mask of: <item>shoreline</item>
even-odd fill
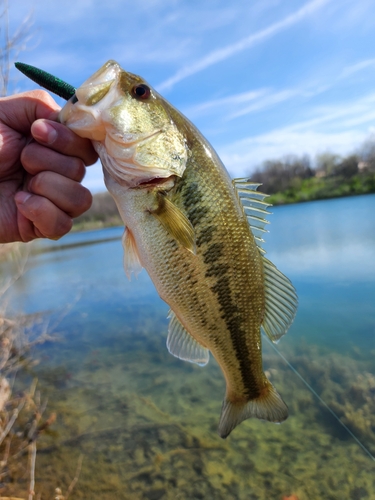
[[[301,198],[292,200],[287,198],[282,201],[278,200],[276,197],[284,193],[276,193],[267,197],[267,199],[271,206],[275,207],[280,206],[293,205],[303,203],[313,202],[334,199],[345,198],[375,194],[375,192],[368,192],[362,193],[339,194],[327,197],[304,199]],[[112,215],[108,221],[102,220],[93,220],[81,221],[74,223],[70,232],[82,232],[108,228],[113,227],[123,227],[124,224],[119,215],[115,216]]]

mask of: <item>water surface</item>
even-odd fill
[[[33,243],[25,274],[12,288],[9,299],[14,312],[42,312],[60,340],[42,346],[34,355],[41,361],[31,374],[38,376],[40,393],[48,399],[48,410],[58,413],[53,435],[40,437],[37,461],[37,487],[43,498],[52,498],[55,486],[67,486],[74,476],[79,454],[84,455],[80,478],[74,490],[73,498],[114,499],[281,499],[293,494],[300,499],[375,499],[375,463],[332,416],[266,342],[263,347],[265,369],[290,408],[290,417],[281,426],[249,419],[243,423],[223,442],[216,433],[225,386],[220,370],[213,359],[203,368],[173,358],[165,348],[168,307],[158,296],[145,271],[129,283],[122,269],[121,227],[69,235],[57,242],[41,241]],[[375,195],[370,195],[274,208],[266,245],[267,255],[293,282],[299,294],[299,307],[296,321],[277,347],[371,453],[375,453]]]

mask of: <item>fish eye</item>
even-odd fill
[[[71,103],[74,104],[77,102],[78,102],[78,98],[77,98],[76,94],[74,94],[71,99]]]
[[[151,96],[151,90],[147,85],[143,84],[140,84],[133,87],[132,92],[134,96],[134,97],[144,100]]]

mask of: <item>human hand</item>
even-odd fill
[[[66,127],[55,121],[60,107],[46,91],[36,90],[0,99],[0,244],[15,241],[28,241],[42,237],[57,239],[67,233],[72,227],[72,219],[86,211],[91,205],[92,197],[89,191],[81,185],[85,172],[85,165],[92,165],[98,157],[90,141],[79,137]]]

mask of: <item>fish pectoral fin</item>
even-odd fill
[[[258,398],[242,403],[234,403],[226,396],[223,402],[218,431],[220,437],[225,438],[230,434],[233,429],[243,421],[252,417],[276,423],[282,423],[288,416],[288,408],[272,384],[268,382],[266,389]]]
[[[122,243],[124,251],[124,257],[123,262],[125,273],[129,280],[131,280],[131,274],[133,271],[136,277],[142,269],[142,265],[140,261],[139,255],[135,240],[132,232],[126,227],[122,239]]]
[[[207,364],[209,360],[209,350],[197,342],[186,330],[178,319],[173,311],[170,311],[168,317],[170,321],[168,329],[167,348],[172,355],[180,359],[203,366]]]
[[[265,280],[265,316],[262,325],[264,331],[272,342],[276,342],[285,334],[292,323],[296,313],[298,302],[296,291],[289,279],[284,274],[280,272],[274,264],[262,255]]]
[[[153,210],[150,210],[151,214],[157,218],[168,233],[184,247],[191,252],[195,254],[196,250],[195,239],[195,233],[192,225],[188,219],[179,208],[174,205],[169,199],[159,193],[157,199],[157,208]]]

